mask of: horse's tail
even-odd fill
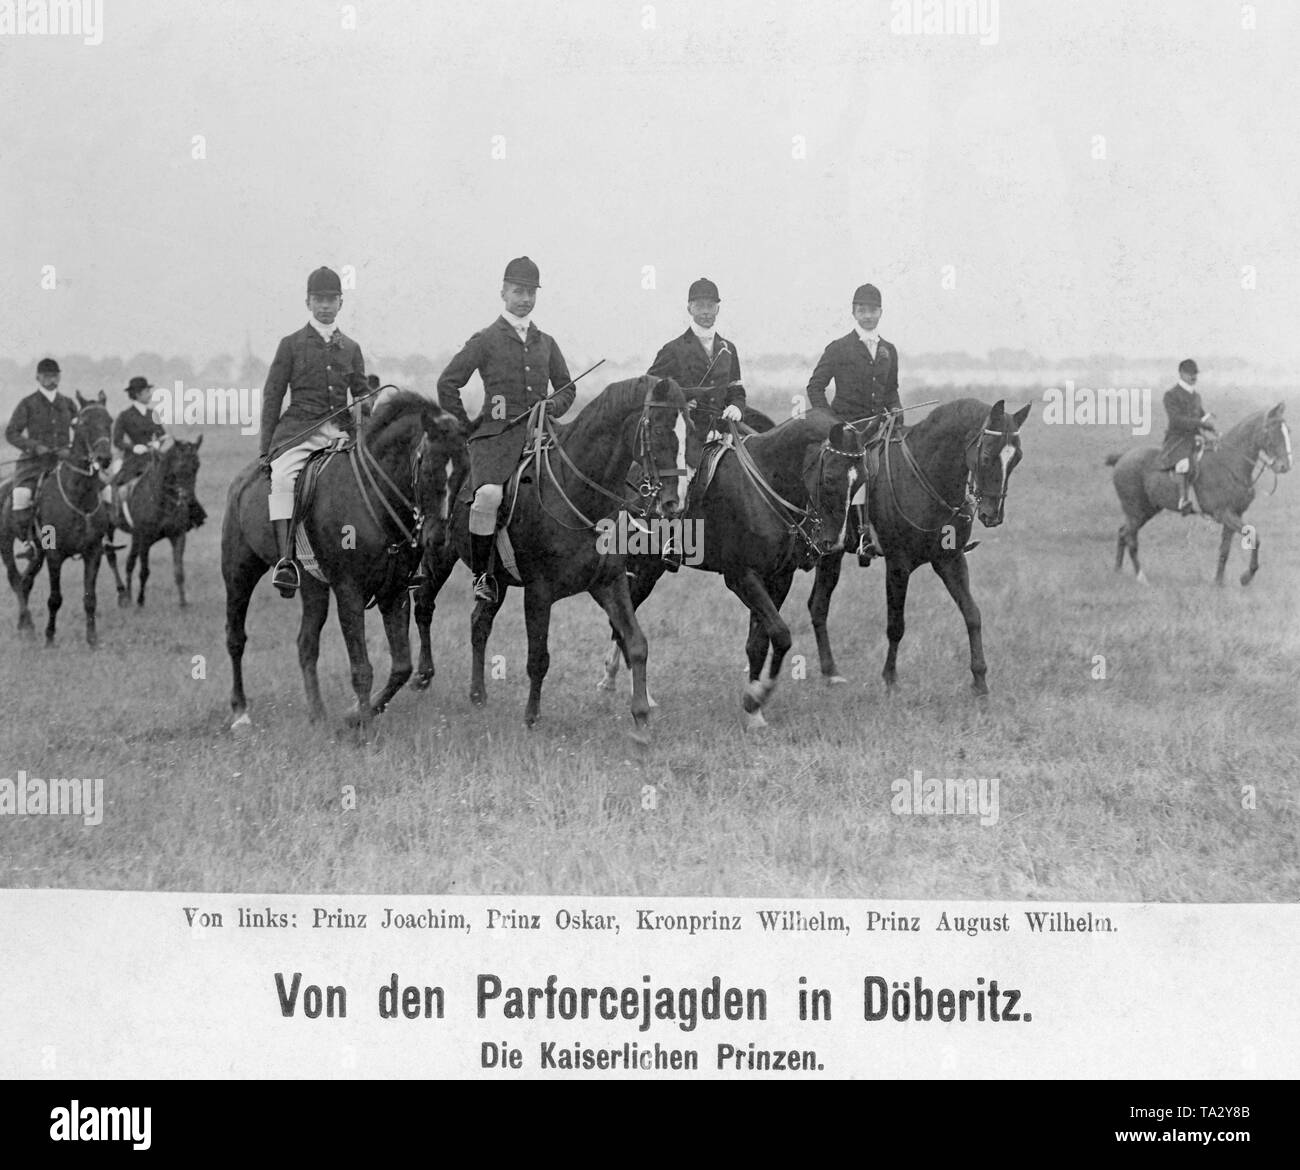
[[[1105,462],[1105,466],[1112,467],[1116,465],[1122,457],[1122,455],[1118,453],[1113,453],[1106,456]]]

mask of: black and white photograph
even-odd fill
[[[1300,506],[1292,473],[1300,254],[1300,9],[1281,0],[724,2],[312,0],[0,0],[0,426],[0,692],[0,888],[8,1077],[1198,1077],[1294,1077],[1300,1024],[1244,1000],[1207,1022],[1208,1006],[1249,974],[1280,994],[1297,978]],[[183,1034],[161,1026],[199,988],[222,987]],[[1138,1128],[1209,1133],[1211,1122],[1174,1114]],[[55,1014],[50,989],[96,1014]]]

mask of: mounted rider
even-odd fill
[[[152,456],[168,433],[155,416],[149,404],[154,386],[143,376],[131,377],[125,392],[133,403],[120,413],[115,420],[112,435],[113,445],[122,453],[122,462],[111,482],[114,488],[122,488],[147,470]]]
[[[890,414],[901,409],[898,387],[898,355],[895,346],[878,335],[878,324],[882,314],[882,296],[877,287],[869,283],[857,287],[851,303],[855,329],[827,345],[806,387],[807,407],[828,410],[845,422],[853,422],[869,436],[880,431]],[[867,566],[872,558],[884,555],[869,514],[870,491],[879,470],[879,443],[868,443],[867,475],[861,508],[862,526],[858,551],[859,562]],[[835,399],[827,401],[826,390],[832,379],[835,383]]]
[[[21,542],[17,557],[35,557],[34,514],[33,494],[42,476],[56,468],[60,458],[69,454],[72,440],[72,428],[78,412],[74,401],[58,393],[61,371],[57,362],[48,356],[38,363],[35,373],[39,388],[19,401],[5,431],[5,439],[21,451],[14,473],[12,499],[12,523],[14,535]]]
[[[322,266],[309,275],[306,304],[311,314],[307,325],[280,340],[263,392],[259,460],[270,476],[268,514],[275,532],[279,558],[274,568],[273,585],[285,598],[291,598],[300,586],[299,566],[293,554],[291,526],[294,510],[296,480],[311,454],[347,437],[353,429],[352,413],[344,409],[366,389],[364,359],[359,345],[333,324],[343,302],[340,277],[333,270]],[[281,416],[286,391],[290,402]]]
[[[693,414],[698,410],[704,417],[700,431],[721,430],[719,420],[740,422],[747,400],[741,376],[738,352],[733,344],[717,334],[715,326],[720,306],[720,292],[713,281],[702,277],[690,284],[686,309],[692,321],[685,332],[662,346],[648,370],[649,375],[671,377],[680,385]]]
[[[1204,434],[1217,437],[1217,430],[1194,388],[1198,378],[1198,367],[1192,359],[1186,359],[1179,363],[1177,384],[1165,393],[1163,403],[1169,420],[1159,461],[1159,469],[1177,474],[1179,485],[1178,511],[1184,516],[1194,511],[1190,494],[1201,450],[1205,443]]]
[[[530,319],[540,284],[538,266],[525,256],[511,260],[506,268],[500,295],[505,310],[492,324],[472,336],[444,370],[437,383],[438,403],[458,420],[468,433],[472,501],[469,516],[470,557],[475,599],[491,603],[496,601],[496,584],[490,572],[498,515],[503,497],[503,486],[519,464],[527,437],[524,422],[532,406],[542,401],[553,419],[565,414],[577,395],[564,358],[554,339],[541,331]],[[476,370],[482,379],[484,396],[480,415],[472,424],[462,403],[461,391]],[[554,393],[547,399],[548,381]]]

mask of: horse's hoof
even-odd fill
[[[189,604],[186,600],[182,600],[178,603],[180,609],[185,609],[189,608]]]
[[[768,724],[760,710],[746,713],[746,722],[745,729],[746,733],[754,732],[767,728]]]
[[[1136,576],[1137,583],[1145,586],[1150,584],[1147,577],[1146,578],[1145,572],[1140,570]]]
[[[989,693],[989,689],[986,683],[981,680],[975,680],[971,686],[972,692],[978,697],[987,697]]]
[[[1254,575],[1249,572],[1245,572],[1240,579],[1240,584],[1244,587],[1249,585],[1252,581]]]
[[[132,603],[129,595],[123,593],[118,596],[118,603],[119,608],[129,608]]]
[[[433,672],[426,673],[420,672],[411,681],[410,685],[412,689],[419,691],[427,690],[430,685],[433,678]]]
[[[628,732],[628,737],[636,744],[643,747],[648,747],[651,743],[651,735],[648,726],[636,725]]]
[[[469,697],[471,704],[477,707],[485,706],[486,700],[486,693],[482,691],[471,691]]]
[[[602,691],[610,692],[614,691],[616,687],[614,679],[607,674],[603,676],[596,684],[596,689]]]
[[[848,683],[848,679],[844,676],[837,674],[825,676],[825,681],[828,686],[834,686]]]
[[[242,711],[235,719],[230,728],[231,733],[236,737],[243,737],[251,734],[255,728],[247,711]]]

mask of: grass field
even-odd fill
[[[433,627],[439,673],[429,693],[401,692],[366,747],[335,733],[351,698],[342,643],[332,617],[324,638],[320,675],[332,725],[309,726],[295,649],[298,609],[261,584],[250,614],[246,672],[255,734],[231,738],[218,536],[226,486],[255,441],[209,427],[198,487],[212,518],[189,539],[189,610],[177,609],[168,545],[156,547],[146,608],[117,610],[107,569],[99,577],[101,650],[85,648],[78,564],[68,567],[57,647],[18,639],[14,598],[0,602],[0,670],[5,698],[0,775],[103,777],[106,808],[101,826],[55,817],[0,817],[0,885],[267,892],[532,893],[1238,901],[1299,898],[1300,650],[1295,603],[1300,544],[1296,473],[1247,513],[1261,534],[1261,573],[1247,590],[1235,584],[1247,555],[1236,549],[1224,589],[1212,585],[1218,527],[1163,514],[1141,534],[1149,589],[1112,570],[1119,511],[1103,456],[1143,442],[1121,427],[1044,426],[1039,395],[1008,398],[1008,406],[1035,401],[1002,528],[978,532],[970,570],[983,617],[992,696],[981,704],[970,694],[965,633],[957,610],[929,569],[913,577],[897,695],[888,698],[879,677],[885,651],[883,566],[847,565],[830,614],[839,665],[851,683],[831,690],[820,682],[806,604],[812,577],[801,574],[784,609],[796,641],[760,737],[744,735],[740,710],[747,614],[718,578],[685,570],[665,580],[640,613],[650,646],[654,746],[643,752],[628,741],[627,695],[596,692],[608,626],[589,597],[556,607],[541,725],[526,733],[521,716],[527,689],[521,598],[516,591],[500,616],[488,654],[502,656],[485,710],[468,704],[469,575],[460,567],[446,588]],[[971,816],[907,816],[891,813],[891,782],[920,769],[926,777],[998,777],[1000,818],[987,827]],[[383,633],[372,614],[369,643],[378,678],[388,669]],[[1231,426],[1249,408],[1226,402],[1216,412]],[[44,626],[45,579],[32,597],[38,627]]]

